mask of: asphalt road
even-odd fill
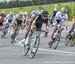
[[[68,31],[63,31],[62,33],[62,37],[59,45],[57,49],[55,51],[53,48],[49,48],[47,43],[50,37],[50,34],[49,34],[47,38],[42,37],[45,35],[43,33],[41,36],[41,41],[39,49],[37,53],[37,54],[34,59],[30,59],[28,55],[25,57],[24,54],[23,47],[19,45],[11,44],[10,41],[11,41],[10,38],[10,34],[8,33],[5,39],[0,39],[0,64],[75,64],[75,46],[73,47],[69,46],[71,45],[65,46],[65,38],[64,38],[67,32]],[[24,32],[25,30],[22,31],[23,33],[18,36],[17,39],[19,41],[24,38]],[[52,28],[51,26],[50,28],[50,32],[51,32]],[[69,27],[71,24],[72,23],[69,23]],[[44,25],[43,28],[45,27]],[[1,32],[0,34],[1,36]]]

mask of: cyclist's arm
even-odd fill
[[[35,24],[38,17],[38,15],[33,21],[31,25],[31,29],[32,33],[34,30],[35,32],[36,26]]]
[[[50,23],[49,20],[45,20],[47,21],[46,26],[46,32],[48,32],[49,27]]]
[[[31,28],[31,30],[33,33],[36,28],[35,23],[37,21],[34,20],[32,24],[30,30]]]

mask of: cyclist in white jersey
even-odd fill
[[[10,14],[7,15],[5,19],[5,22],[3,24],[2,30],[4,30],[11,25],[9,24],[12,24],[12,20],[13,21],[15,17],[13,13],[11,11]]]
[[[54,26],[53,29],[51,36],[51,37],[48,43],[52,42],[52,39],[57,28],[57,26],[61,26],[61,30],[60,30],[61,32],[64,28],[65,25],[67,28],[68,24],[67,22],[68,18],[68,15],[65,13],[67,13],[67,9],[66,8],[62,8],[60,12],[57,12],[54,20],[53,23]],[[66,22],[66,23],[65,24],[65,22]]]
[[[13,21],[15,17],[13,13],[11,11],[10,14],[9,13],[6,17],[6,23],[10,23],[9,24],[13,22],[11,21]]]

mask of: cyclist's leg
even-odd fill
[[[55,31],[56,33],[57,27],[58,26],[54,26],[52,32],[51,37],[48,42],[49,47],[51,47],[53,43],[53,38]]]
[[[48,33],[48,29],[49,27],[47,22],[46,24],[46,32],[45,34],[47,37]]]
[[[56,32],[57,27],[56,24],[53,28],[51,36],[52,39],[53,37],[55,32]]]
[[[65,27],[64,22],[61,26],[59,31],[62,32],[63,31]]]
[[[19,31],[21,27],[20,25],[17,25],[16,32],[16,37],[19,33]]]

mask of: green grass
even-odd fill
[[[26,10],[29,14],[32,10],[43,10],[41,9],[47,10],[51,15],[51,13],[55,6],[54,4],[47,4],[49,5],[44,5],[34,6],[22,7],[14,8],[2,9],[0,9],[0,11],[3,11],[4,10],[6,13],[7,14],[11,11],[15,12],[13,13],[15,14],[19,13],[21,11],[25,12]],[[67,3],[58,3],[57,6],[57,10],[60,10],[63,6],[66,7],[67,7],[70,20],[72,17],[73,16],[75,15],[75,2],[69,2]]]

